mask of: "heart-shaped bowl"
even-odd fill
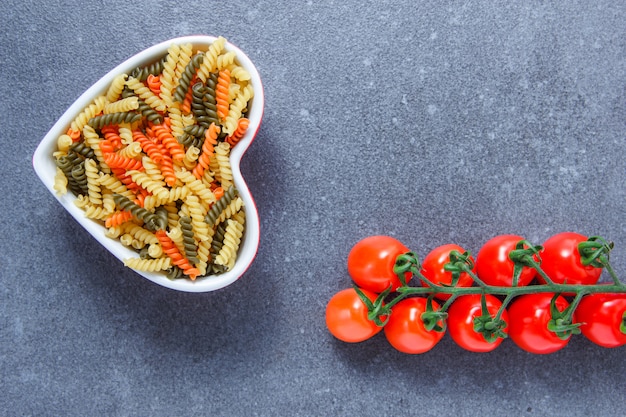
[[[111,237],[103,218],[95,219],[86,216],[86,211],[77,204],[80,198],[68,188],[66,192],[59,192],[57,162],[61,135],[76,134],[72,129],[80,115],[96,118],[97,114],[89,114],[88,108],[94,104],[94,100],[112,91],[112,85],[121,74],[127,74],[126,80],[132,77],[141,78],[137,69],[146,69],[158,62],[165,63],[172,45],[192,47],[192,55],[202,50],[206,58],[213,54],[212,60],[220,60],[220,65],[236,68],[232,74],[232,80],[251,86],[253,94],[248,96],[247,106],[239,106],[241,110],[240,118],[248,119],[248,127],[231,148],[228,155],[233,183],[240,201],[239,224],[244,217],[243,229],[229,235],[235,240],[230,243],[231,254],[224,255],[232,257],[233,249],[236,254],[235,263],[218,270],[206,267],[203,274],[180,275],[184,268],[178,268],[178,278],[168,275],[166,269],[144,268],[140,270],[129,264],[136,272],[151,281],[164,287],[185,292],[207,292],[220,289],[238,280],[250,266],[257,254],[260,236],[259,216],[252,196],[240,171],[240,162],[243,155],[254,139],[261,123],[264,109],[264,94],[260,76],[252,61],[238,48],[221,37],[195,35],[171,39],[155,45],[138,53],[116,67],[98,81],[80,96],[59,119],[41,141],[33,155],[33,166],[42,182],[65,209],[99,242],[122,262],[139,257],[139,246],[133,246],[132,242]],[[182,265],[180,256],[170,258],[169,263],[177,266]],[[177,57],[190,53],[188,49],[177,48]],[[184,256],[184,249],[178,240],[178,252]],[[230,93],[231,106],[236,96],[237,91]],[[185,74],[178,73],[176,80],[184,80]],[[210,45],[222,45],[211,53]],[[220,137],[223,142],[226,133],[232,134],[235,128],[231,129]],[[185,92],[188,99],[191,95],[191,86]],[[155,244],[158,252],[162,242],[158,240]],[[77,124],[90,124],[85,119]],[[88,257],[89,253],[74,255]],[[134,223],[141,225],[141,221],[134,219]],[[203,214],[211,210],[208,205]],[[82,141],[74,136],[74,142]],[[211,70],[207,68],[206,79]],[[116,200],[117,211],[121,210]],[[218,70],[214,63],[213,72]],[[216,258],[213,253],[208,259]],[[140,90],[134,90],[139,96]],[[197,148],[202,149],[197,141]],[[169,242],[176,242],[173,237]],[[170,91],[175,91],[174,85]],[[222,248],[228,245],[224,242]]]

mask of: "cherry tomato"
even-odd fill
[[[498,286],[512,286],[513,280],[514,262],[509,258],[509,254],[523,238],[519,236],[510,234],[496,236],[489,240],[482,246],[477,255],[476,262],[476,269],[478,277],[484,282],[489,285]],[[528,266],[524,266],[518,279],[517,286],[526,286],[532,281],[536,274],[536,270]],[[535,255],[535,261],[539,261]]]
[[[399,302],[391,308],[392,312],[387,323],[384,327],[384,332],[387,339],[392,346],[400,352],[412,354],[417,354],[426,352],[433,348],[441,339],[444,335],[444,331],[427,330],[421,317],[427,308],[427,299],[423,297],[407,298]],[[432,301],[432,307],[435,311],[439,306],[436,301]]]
[[[444,265],[450,262],[450,251],[457,251],[462,254],[466,251],[461,247],[455,244],[447,244],[438,247],[429,252],[423,260],[421,267],[421,273],[433,283],[450,285],[452,282],[452,272],[444,270]],[[472,278],[467,272],[462,272],[459,276],[456,287],[470,287],[474,283]],[[446,300],[450,298],[450,294],[439,293],[434,296],[441,300]],[[472,257],[469,258],[474,262]]]
[[[368,309],[357,293],[354,288],[349,288],[336,293],[329,301],[326,308],[326,325],[331,334],[342,341],[351,343],[362,342],[372,337],[381,331],[382,327],[377,326],[374,322],[368,319]],[[361,290],[372,302],[376,299],[377,295],[369,290]]]
[[[447,321],[448,327],[448,331],[452,339],[461,347],[469,351],[476,352],[488,352],[493,350],[502,343],[503,338],[499,337],[493,341],[487,341],[482,333],[475,330],[474,321],[476,317],[482,316],[482,303],[480,294],[474,294],[470,295],[463,295],[454,300],[448,309],[448,316]],[[485,294],[485,298],[487,310],[491,318],[495,318],[502,304],[500,300],[494,296],[489,294]],[[504,323],[508,323],[508,314],[505,309],[501,314],[500,318]],[[508,330],[506,326],[501,331],[506,334]]]
[[[602,293],[585,295],[581,300],[576,309],[574,315],[577,322],[583,323],[580,328],[583,335],[597,345],[610,348],[626,345],[626,334],[620,330],[620,326],[626,327],[626,294]]]
[[[555,283],[564,284],[581,284],[588,285],[595,284],[599,279],[602,272],[602,268],[598,268],[590,265],[585,267],[581,262],[581,258],[578,248],[578,244],[587,240],[587,236],[572,232],[564,232],[555,235],[547,239],[543,245],[543,249],[540,253],[541,259],[541,268]],[[545,283],[544,279],[538,274],[539,281]]]
[[[537,293],[520,295],[514,299],[508,309],[509,319],[509,335],[516,345],[525,351],[538,354],[548,354],[559,350],[566,346],[569,341],[569,337],[564,340],[560,338],[553,332],[548,329],[548,324],[551,319],[551,300],[555,294],[552,293]],[[558,296],[555,302],[556,307],[558,311],[562,311],[570,305],[562,296]]]
[[[393,270],[397,256],[409,252],[409,249],[397,239],[387,236],[377,236],[368,236],[356,243],[349,253],[347,261],[348,271],[353,280],[357,286],[377,293],[381,293],[391,286],[393,291],[402,284]],[[412,273],[408,272],[404,276],[407,282],[411,279]]]

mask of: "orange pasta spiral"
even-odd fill
[[[161,89],[161,84],[160,77],[152,74],[149,74],[146,80],[147,85],[150,90],[156,95],[160,95]]]
[[[131,177],[128,175],[126,170],[122,168],[114,168],[110,168],[112,172],[122,184],[126,186],[127,189],[135,193],[136,193],[143,188],[140,185],[133,181]]]
[[[183,147],[176,139],[166,127],[162,125],[155,125],[152,130],[154,135],[159,142],[164,145],[167,150],[168,150],[174,161],[182,161],[185,156],[185,151]]]
[[[189,114],[191,111],[191,106],[193,98],[193,89],[190,87],[193,86],[197,81],[197,75],[194,75],[191,80],[190,84],[183,101],[181,105],[181,111],[185,114]]]
[[[143,166],[141,161],[131,158],[125,157],[116,153],[107,153],[103,155],[106,164],[111,168],[121,168],[127,171],[132,170],[143,170]]]
[[[107,139],[103,139],[99,144],[100,150],[102,151],[103,155],[114,153],[116,149],[115,148],[114,144],[109,140]]]
[[[81,138],[81,133],[79,130],[75,130],[71,128],[70,127],[67,131],[67,135],[71,138],[73,142],[76,142],[80,140]]]
[[[119,211],[110,215],[105,221],[105,227],[109,228],[118,226],[132,219],[133,217],[132,213],[127,211]]]
[[[202,152],[199,156],[197,161],[197,165],[193,168],[192,172],[194,176],[198,179],[202,177],[204,172],[206,168],[208,168],[210,159],[214,152],[214,147],[217,143],[217,138],[220,132],[220,128],[213,123],[211,124],[205,133],[205,139],[202,148]]]
[[[139,130],[133,130],[132,133],[134,141],[139,142],[144,152],[156,163],[160,163],[163,158],[163,156],[161,148],[147,137]]]
[[[240,118],[238,121],[237,126],[234,132],[224,140],[231,145],[231,147],[235,146],[242,138],[247,130],[249,123],[249,119],[245,118]]]
[[[174,168],[173,160],[167,155],[163,155],[163,158],[161,159],[160,168],[165,181],[168,186],[173,187],[176,183],[177,180]]]
[[[117,151],[123,147],[123,143],[122,139],[119,135],[119,128],[114,125],[108,125],[101,128],[101,132],[105,140],[106,140],[114,147],[113,151]],[[104,148],[102,152],[105,152]],[[102,145],[101,148],[102,150]]]
[[[212,189],[212,190],[217,200],[221,199],[224,195],[224,189],[220,186],[218,186]]]
[[[176,245],[167,234],[167,233],[164,229],[160,229],[155,232],[155,235],[158,239],[164,253],[172,259],[172,263],[180,268],[185,275],[189,276],[190,279],[195,280],[200,273],[200,272],[197,268],[190,264],[189,260],[182,254]]]
[[[223,120],[228,114],[229,110],[229,101],[230,93],[229,89],[230,85],[230,72],[227,68],[219,71],[215,93],[217,112],[218,117]]]

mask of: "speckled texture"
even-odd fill
[[[456,242],[475,252],[485,240],[501,232],[518,233],[537,243],[562,229],[602,235],[616,242],[613,266],[624,275],[626,260],[625,9],[621,2],[475,2],[406,1],[210,2],[44,2],[5,0],[0,5],[3,22],[0,46],[1,182],[0,328],[0,415],[215,416],[484,416],[626,416],[626,350],[598,348],[579,336],[558,353],[546,356],[526,355],[508,340],[490,355],[464,352],[447,337],[429,354],[409,356],[394,352],[382,335],[357,346],[335,341],[324,328],[324,307],[333,293],[350,285],[344,262],[351,245],[364,236],[381,233],[396,236],[422,256],[438,244]],[[250,55],[263,77],[266,96],[265,122],[241,165],[261,215],[261,244],[256,261],[241,281],[210,295],[179,293],[158,287],[121,265],[67,215],[37,179],[31,166],[32,153],[43,135],[82,92],[121,61],[151,45],[173,37],[199,33],[224,36]]]

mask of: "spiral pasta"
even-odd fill
[[[107,103],[107,98],[104,96],[99,96],[87,107],[71,122],[70,129],[74,132],[80,133],[91,118],[102,112],[103,108]]]
[[[199,179],[203,176],[205,170],[209,167],[211,158],[214,153],[214,148],[218,141],[219,129],[215,124],[216,123],[211,123],[205,134],[205,139],[203,143],[202,149],[202,153],[199,155],[196,166],[191,170],[194,176]]]
[[[99,169],[96,163],[93,159],[86,159],[85,162],[85,175],[87,179],[88,197],[90,204],[102,206],[102,196],[100,187],[99,182]]]
[[[139,98],[135,96],[130,96],[120,100],[114,101],[109,103],[104,106],[103,111],[104,114],[113,113],[117,113],[130,112],[139,109]]]
[[[224,119],[228,115],[230,98],[230,86],[231,78],[230,71],[227,67],[219,71],[219,75],[217,80],[216,93],[217,110],[217,114],[220,119]]]
[[[222,265],[227,267],[227,269],[231,269],[234,265],[234,261],[241,239],[243,232],[243,225],[236,221],[228,219],[222,247],[216,257],[215,262],[218,265]]]
[[[102,223],[107,237],[114,239],[139,254],[124,261],[126,266],[139,271],[162,273],[170,279],[190,279],[227,272],[233,267],[245,228],[244,204],[233,183],[230,152],[244,136],[249,124],[246,113],[254,96],[248,72],[238,64],[235,52],[226,50],[226,39],[220,37],[202,51],[189,44],[171,44],[164,56],[147,65],[114,77],[103,95],[97,97],[77,114],[57,140],[57,145],[52,154],[56,164],[53,188],[57,194],[73,193],[76,197],[74,204],[85,212],[85,216]]]
[[[168,108],[173,105],[173,92],[175,88],[175,71],[180,51],[180,46],[176,44],[173,44],[168,47],[166,58],[163,66],[163,70],[160,76],[161,88],[160,96]]]
[[[108,102],[111,103],[115,102],[121,95],[125,85],[128,75],[124,73],[116,76],[107,90],[105,97]]]
[[[178,248],[167,235],[164,230],[158,230],[155,234],[157,237],[165,254],[170,258],[172,263],[182,269],[184,274],[188,276],[190,279],[195,280],[199,274],[200,271],[190,263],[188,259],[182,254]]]
[[[222,53],[225,47],[226,39],[220,36],[210,45],[208,49],[205,53],[205,58],[200,66],[198,70],[198,77],[205,83],[210,73],[214,71],[217,67],[217,59]]]
[[[109,113],[98,115],[93,117],[88,120],[88,124],[95,129],[100,129],[108,125],[117,125],[123,123],[132,123],[137,121],[141,119],[141,115],[134,112],[128,111],[123,111],[125,112]]]
[[[224,121],[224,131],[230,135],[234,132],[237,126],[237,122],[244,112],[247,106],[249,101],[253,98],[254,93],[251,85],[246,85],[237,95],[233,102],[231,104],[229,108],[229,112]]]
[[[124,265],[136,270],[149,272],[162,271],[170,269],[172,265],[172,260],[168,257],[162,257],[154,259],[128,258],[124,260]]]
[[[229,158],[230,150],[230,144],[227,142],[220,142],[215,149],[215,155],[214,155],[218,168],[216,173],[216,177],[221,183],[223,188],[229,188],[233,183],[233,178],[232,171]]]
[[[136,78],[132,77],[129,77],[125,84],[147,104],[153,109],[160,112],[165,111],[165,105],[161,99],[156,95],[143,83]]]

